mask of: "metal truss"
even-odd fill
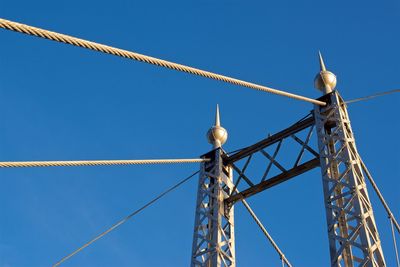
[[[323,107],[316,105],[310,114],[293,125],[250,146],[228,155],[219,148],[203,156],[211,161],[201,163],[201,172],[199,182],[191,266],[235,266],[235,258],[233,205],[238,202],[317,167],[321,166],[331,260],[331,267],[353,267],[357,266],[376,267],[386,266],[366,186],[360,157],[356,149],[355,142],[347,112],[346,105],[336,90],[320,98],[328,104]],[[258,175],[254,175],[253,161],[262,159],[263,172]],[[314,149],[310,141],[315,126],[317,134],[318,149]],[[289,153],[282,148],[289,145]],[[300,150],[293,154],[294,146]],[[233,172],[237,173],[234,180]],[[283,158],[278,156],[283,154]]]
[[[315,121],[312,115],[310,115],[284,130],[273,135],[228,157],[224,157],[224,163],[231,166],[238,176],[235,180],[234,189],[229,197],[225,201],[229,207],[236,202],[251,196],[290,179],[314,168],[319,166],[319,155],[317,151],[311,147],[309,142],[313,131]],[[295,142],[300,150],[293,158],[290,164],[284,164],[277,159],[281,148],[289,139]],[[261,155],[263,159],[264,171],[257,182],[254,177],[250,179],[246,172],[250,163],[256,154]],[[240,193],[236,193],[236,189],[241,183],[245,184],[246,188],[242,189]],[[305,153],[310,154],[313,158],[302,163]],[[237,167],[235,163],[241,160],[246,160],[242,168]],[[270,173],[273,166],[278,170],[277,174],[271,177]],[[300,132],[306,132],[304,139],[299,137]],[[274,148],[273,152],[268,153],[267,148]],[[286,154],[285,155],[285,161],[289,160]]]
[[[232,168],[222,163],[222,156],[224,153],[221,148],[217,148],[202,157],[210,159],[210,161],[201,163],[201,168],[198,187],[195,221],[192,251],[191,266],[213,267],[228,266],[236,266],[235,259],[234,216],[234,211],[233,207],[228,209],[223,201],[231,194],[234,187],[232,180]]]
[[[361,166],[361,161],[355,145],[355,141],[345,103],[336,90],[320,98],[328,103],[325,107],[315,106],[314,113],[317,134],[323,185],[331,260],[331,266],[343,266],[350,267],[356,266],[381,267],[386,266],[376,225]]]

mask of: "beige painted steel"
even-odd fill
[[[191,263],[191,267],[236,267],[235,254],[234,215],[234,208],[225,205],[225,201],[234,190],[232,167],[224,165],[222,157],[225,153],[220,146],[227,141],[227,131],[221,126],[220,121],[218,104],[215,119],[215,125],[211,127],[207,134],[207,139],[215,149],[204,156],[210,160],[201,164],[198,186],[192,248]]]
[[[223,150],[220,148],[211,151],[209,155],[214,154],[212,161],[201,163],[201,169],[199,179],[197,197],[194,229],[191,262],[191,267],[232,267],[236,266],[235,255],[234,214],[234,207],[229,208],[224,204],[224,200],[231,194],[234,187],[232,180],[232,168],[223,165],[222,156]]]
[[[315,106],[314,112],[317,133],[325,203],[331,261],[330,266],[340,267],[344,266],[349,267],[357,266],[376,267],[382,267],[386,266],[379,236],[374,217],[372,206],[369,198],[362,168],[362,164],[356,148],[355,141],[347,111],[346,105],[336,90],[325,96],[330,99],[330,104],[325,107]]]

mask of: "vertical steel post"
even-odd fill
[[[349,267],[356,266],[381,267],[386,266],[378,233],[361,166],[361,161],[355,145],[355,141],[345,103],[338,92],[334,90],[325,95],[322,99],[327,102],[327,106],[319,106],[315,105],[314,112],[317,133],[323,184],[324,197],[328,230],[328,236],[330,248],[331,266],[344,266]]]
[[[234,186],[232,182],[232,168],[222,165],[222,149],[219,148],[204,155],[212,161],[202,163],[198,186],[197,200],[193,241],[191,266],[205,266],[210,267],[231,266],[235,266],[235,250],[234,227],[234,207],[227,208],[224,204],[224,199],[227,198],[232,191]]]
[[[191,263],[191,267],[222,267],[235,266],[235,249],[234,226],[234,208],[225,205],[224,200],[231,194],[234,187],[233,180],[232,170],[230,166],[225,166],[222,159],[223,152],[221,145],[227,140],[227,133],[225,129],[220,126],[219,112],[217,107],[216,120],[215,125],[209,130],[208,135],[209,142],[213,144],[215,149],[203,156],[211,161],[201,163],[201,169],[199,178],[196,207],[195,221],[193,239]]]

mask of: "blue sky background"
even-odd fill
[[[140,63],[2,30],[0,34],[0,161],[37,160],[121,159],[197,157],[211,149],[204,136],[212,123],[216,103],[220,104],[223,125],[229,132],[229,139],[224,148],[229,151],[251,144],[290,125],[308,113],[313,108],[310,104]],[[400,1],[390,1],[220,1],[126,1],[10,1],[0,0],[0,17],[64,33],[228,75],[315,98],[321,94],[313,88],[313,78],[318,71],[317,50],[322,50],[328,68],[338,76],[338,88],[344,98],[348,99],[399,88],[400,54]],[[164,190],[198,169],[198,164],[191,165],[7,169],[0,170],[0,266],[49,266]],[[64,266],[188,266],[190,259],[197,182],[195,178],[129,222],[66,262]],[[294,266],[329,266],[329,255],[320,170],[316,169],[248,200]],[[349,112],[359,151],[396,216],[400,219],[399,94],[350,105]],[[240,203],[236,209],[237,266],[280,266],[279,258]],[[388,266],[395,265],[389,222],[374,193],[369,190]]]

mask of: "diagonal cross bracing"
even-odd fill
[[[312,116],[302,120],[283,130],[232,155],[224,157],[224,163],[232,166],[234,171],[239,175],[235,183],[235,190],[225,201],[230,207],[236,202],[256,194],[306,172],[319,166],[319,155],[317,151],[313,149],[309,143],[314,126],[315,120]],[[266,169],[261,178],[261,182],[253,183],[249,177],[245,172],[248,168],[248,166],[255,154],[261,154],[266,167]],[[283,141],[287,139],[293,139],[294,146],[300,147],[300,152],[294,155],[293,163],[288,167],[284,167],[277,158],[282,146],[291,144]],[[234,192],[242,180],[246,180],[247,188],[241,189],[239,193]],[[236,167],[235,162],[248,158],[242,170]],[[272,177],[267,178],[273,165],[279,172]],[[305,153],[307,153],[313,157],[307,161],[301,162]],[[276,147],[271,155],[265,150],[275,145],[276,143]],[[304,139],[300,138],[296,135],[303,131],[307,131]],[[289,157],[285,156],[286,160]]]
[[[317,133],[325,203],[331,261],[330,267],[351,267],[355,266],[378,267],[386,266],[380,241],[362,169],[362,163],[355,145],[355,141],[347,112],[346,105],[336,90],[322,97],[329,104],[324,108],[315,107],[314,114]]]

